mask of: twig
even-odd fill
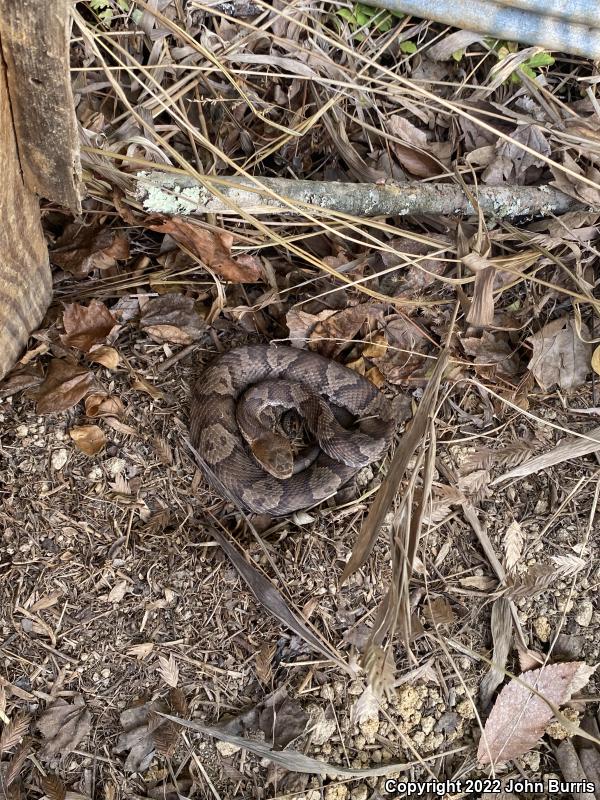
[[[409,183],[365,184],[268,178],[255,179],[263,189],[250,180],[237,178],[206,178],[207,185],[213,184],[223,198],[213,195],[194,178],[160,171],[139,171],[135,177],[135,197],[148,212],[181,215],[235,212],[235,206],[253,214],[292,213],[301,214],[304,207],[314,214],[333,212],[360,217],[421,215],[471,215],[477,212],[464,190],[453,184]],[[559,214],[585,208],[581,203],[549,185],[533,186],[480,186],[477,191],[478,210],[484,214],[501,218],[537,215]]]

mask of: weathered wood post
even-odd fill
[[[47,249],[41,225],[39,198],[45,198],[78,214],[81,208],[79,195],[80,167],[77,129],[69,73],[69,20],[70,0],[0,0],[0,261],[0,379],[12,367],[26,343],[30,334],[40,323],[51,299],[51,276]]]

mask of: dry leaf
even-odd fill
[[[122,580],[115,584],[108,594],[106,598],[107,602],[114,603],[120,603],[123,599],[128,588],[128,581]]]
[[[88,357],[92,362],[99,363],[108,369],[115,370],[118,366],[120,362],[120,357],[118,352],[115,348],[105,345],[94,345],[88,353]]]
[[[514,347],[510,343],[507,337],[499,333],[492,333],[485,330],[480,338],[472,337],[461,337],[461,343],[466,354],[475,357],[474,364],[479,367],[478,372],[493,377],[496,373],[499,377],[512,378],[521,372],[520,361]]]
[[[214,272],[222,279],[236,283],[254,283],[263,279],[263,272],[261,262],[251,256],[232,258],[230,251],[234,238],[230,233],[223,231],[211,232],[189,221],[179,217],[170,218],[159,215],[153,215],[145,220],[144,225],[153,230],[168,234],[179,244],[183,246]]]
[[[523,754],[532,748],[542,736],[547,725],[554,716],[552,708],[541,697],[548,701],[555,707],[559,707],[569,701],[573,693],[581,690],[595,669],[582,662],[567,662],[547,666],[524,673],[520,677],[520,682],[514,679],[501,691],[487,720],[478,748],[477,759],[482,764],[506,762]],[[542,697],[533,694],[527,686],[534,688]]]
[[[91,728],[91,716],[81,695],[76,695],[72,704],[60,698],[48,707],[36,724],[45,741],[44,747],[40,750],[39,754],[42,759],[50,759],[59,754],[63,756],[75,750],[81,741],[88,736]]]
[[[154,647],[154,642],[144,642],[146,643],[141,643],[128,648],[127,655],[134,656],[140,660],[145,658],[153,651]]]
[[[69,431],[70,436],[81,451],[87,455],[92,456],[100,452],[105,447],[107,439],[104,432],[98,425],[88,425],[84,426],[76,426]]]
[[[527,185],[537,182],[540,177],[546,162],[525,151],[513,142],[518,142],[547,157],[551,155],[551,147],[539,126],[532,124],[518,125],[515,131],[511,133],[511,141],[500,140],[496,146],[496,156],[482,174],[482,181],[490,185],[500,185],[507,183],[522,185]]]
[[[29,392],[29,396],[33,397],[36,401],[36,410],[38,414],[48,414],[61,412],[70,408],[80,401],[89,391],[93,383],[93,374],[86,369],[61,359],[53,359],[50,363],[45,380],[37,387]]]
[[[353,705],[351,709],[351,720],[353,725],[360,725],[368,720],[379,719],[379,714],[380,702],[369,684]]]
[[[417,127],[407,120],[405,116],[394,114],[387,118],[387,126],[389,133],[402,140],[402,143],[390,140],[390,147],[402,166],[415,177],[426,178],[439,175],[444,169],[430,153],[437,155],[438,159],[447,160],[451,151],[449,144],[433,143],[428,142],[427,133]]]
[[[73,274],[77,277],[84,277],[93,269],[105,269],[115,266],[117,260],[125,260],[129,258],[129,243],[125,233],[115,231],[109,228],[86,227],[74,224],[67,227],[64,233],[56,243],[54,250],[50,254],[50,259],[52,263]]]
[[[100,301],[92,300],[87,308],[76,303],[67,305],[63,314],[63,325],[66,333],[60,337],[64,345],[75,347],[87,353],[92,346],[104,340],[113,327],[116,321],[106,306]]]
[[[273,697],[266,701],[259,718],[259,727],[264,732],[267,742],[271,742],[275,750],[282,750],[291,742],[303,734],[306,729],[309,717],[299,704],[293,701],[282,692],[277,692]]]
[[[85,398],[85,410],[86,416],[90,418],[101,417],[117,417],[122,415],[125,409],[121,400],[115,396],[110,396],[104,393],[94,393]]]
[[[154,706],[150,702],[142,705],[123,711],[119,718],[125,732],[121,734],[114,749],[117,754],[128,751],[128,755],[124,765],[124,771],[142,773],[146,771],[150,765],[155,751],[155,745],[147,723],[149,715]]]
[[[565,391],[572,390],[584,384],[590,370],[591,346],[579,337],[574,322],[566,318],[560,318],[549,323],[527,340],[533,345],[533,352],[529,368],[541,388],[546,391],[556,384]],[[584,338],[589,338],[589,329],[581,322],[581,333]]]
[[[381,312],[379,307],[369,303],[362,303],[332,314],[328,314],[326,318],[317,320],[310,333],[309,348],[316,351],[329,358],[335,358],[353,339],[368,319],[373,319],[376,314]]]
[[[327,308],[316,315],[310,314],[299,309],[291,308],[286,315],[286,323],[288,328],[289,334],[288,338],[294,347],[302,349],[306,348],[310,339],[310,335],[318,322],[325,320],[336,312]]]
[[[206,323],[196,310],[193,298],[171,293],[152,299],[145,304],[140,322],[140,327],[157,342],[168,342],[180,345],[187,345],[201,338],[207,328]]]

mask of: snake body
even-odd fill
[[[213,477],[248,511],[279,516],[312,506],[335,493],[363,466],[380,458],[389,446],[394,428],[391,404],[372,383],[346,367],[312,352],[283,346],[251,345],[234,349],[220,356],[208,366],[193,387],[190,411],[190,426],[192,442],[206,467],[209,481]],[[317,394],[360,419],[358,431],[341,431],[327,417],[323,423],[315,423],[322,451],[311,465],[286,479],[278,478],[266,471],[250,451],[240,431],[236,417],[236,404],[249,387],[254,403],[264,394],[266,404],[277,404],[277,381],[281,383],[282,404],[287,407],[296,401],[298,406],[308,403],[309,394]]]

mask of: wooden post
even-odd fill
[[[38,195],[78,213],[81,209],[79,196],[80,168],[77,130],[70,83],[69,64],[69,0],[0,0],[0,167],[3,173],[0,188],[0,379],[13,366],[31,333],[41,321],[51,299],[51,275],[47,249],[42,229]]]

